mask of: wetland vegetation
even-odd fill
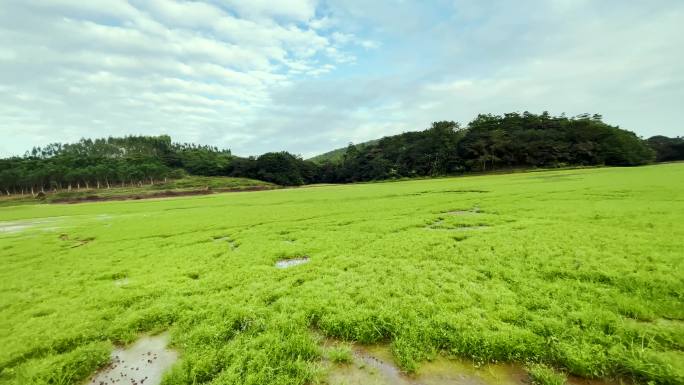
[[[682,244],[684,231],[684,163],[627,168],[600,168],[476,176],[209,195],[156,200],[87,203],[79,205],[27,205],[0,207],[0,245],[0,384],[80,384],[106,365],[117,346],[132,344],[143,335],[168,331],[170,345],[181,357],[165,375],[162,384],[340,384],[349,379],[339,375],[358,361],[357,350],[380,345],[399,378],[415,378],[441,362],[465,360],[481,367],[501,362],[523,371],[523,381],[546,384],[561,384],[566,377],[642,383],[677,384],[684,383],[684,282]],[[280,270],[275,263],[299,258],[308,262]],[[333,351],[321,341],[337,341]]]

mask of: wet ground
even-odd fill
[[[50,217],[48,218],[35,219],[25,220],[21,220],[4,222],[0,222],[0,235],[5,234],[9,234],[18,233],[31,228],[35,227],[39,227],[44,230],[50,230],[54,228],[50,227],[47,227],[43,225],[54,223],[58,221],[64,217]]]
[[[309,257],[302,257],[298,258],[293,258],[280,260],[276,262],[275,266],[282,269],[291,267],[307,263],[309,262]]]
[[[17,233],[36,226],[48,223],[53,223],[56,219],[47,219],[43,218],[38,220],[24,220],[14,221],[0,222],[0,234],[8,234]]]
[[[331,369],[328,381],[330,385],[474,385],[515,385],[528,384],[526,372],[522,368],[511,365],[488,365],[477,368],[470,363],[445,359],[440,357],[431,362],[427,362],[422,365],[417,373],[409,375],[403,372],[394,364],[389,347],[377,346],[369,347],[355,347],[353,351],[353,363],[346,365],[334,365]]]
[[[18,222],[1,222],[0,225],[0,233],[14,233],[19,232],[32,226],[33,225],[29,224]]]
[[[167,348],[168,342],[168,333],[155,336],[149,336],[143,337],[127,348],[118,348],[113,351],[110,364],[101,370],[85,383],[89,385],[113,385],[117,384],[138,385],[157,385],[161,382],[163,374],[169,369],[178,358],[178,354],[174,351]]]
[[[526,371],[521,365],[511,364],[491,364],[476,366],[471,362],[466,360],[453,360],[442,357],[438,357],[432,361],[423,363],[417,372],[410,375],[401,371],[395,364],[388,346],[375,345],[377,346],[354,346],[353,351],[353,361],[349,364],[330,364],[327,383],[331,385],[531,385],[530,379]],[[583,379],[570,376],[568,380],[568,385],[613,385],[618,383]]]

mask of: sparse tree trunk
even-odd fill
[[[85,182],[86,189],[89,189],[89,183],[90,182],[86,181]]]
[[[100,189],[100,183],[99,179],[96,181],[97,185],[97,189]]]
[[[81,191],[80,190],[80,182],[77,182],[77,190]]]
[[[33,184],[31,187],[31,194],[34,198],[35,197],[34,188]]]

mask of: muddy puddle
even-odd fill
[[[410,375],[403,372],[394,364],[391,352],[388,347],[377,346],[369,347],[353,347],[353,363],[345,365],[334,365],[329,372],[328,383],[332,385],[451,385],[518,385],[529,384],[527,375],[524,369],[510,365],[488,365],[477,368],[471,363],[451,360],[441,357],[423,364],[416,373]]]
[[[329,367],[327,382],[330,385],[529,385],[531,382],[526,371],[521,365],[511,364],[491,364],[476,366],[470,361],[464,360],[453,360],[442,357],[438,357],[432,361],[423,363],[416,373],[408,374],[400,370],[394,362],[390,349],[386,346],[354,346],[352,350],[353,360],[348,364],[338,364],[328,363]],[[566,384],[573,385],[611,385],[615,383],[576,378],[571,376]]]
[[[87,385],[112,385],[119,384],[142,385],[156,385],[160,384],[164,373],[173,365],[178,358],[178,354],[174,351],[167,348],[168,340],[168,332],[160,335],[143,337],[127,348],[117,348],[112,352],[110,364],[102,369],[87,381]]]
[[[301,257],[297,258],[283,259],[277,261],[274,266],[277,268],[283,269],[288,268],[299,265],[304,264],[309,262],[309,257]]]

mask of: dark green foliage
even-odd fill
[[[300,185],[304,184],[304,179],[301,172],[300,162],[304,161],[286,152],[273,152],[261,155],[256,160],[256,166],[258,179],[268,181],[282,185]]]
[[[632,132],[626,131],[602,122],[600,114],[591,116],[586,114],[571,118],[550,116],[547,112],[537,115],[526,112],[522,114],[510,113],[502,116],[480,115],[469,124],[469,129],[458,150],[468,169],[482,171],[500,168],[523,167],[555,167],[569,165],[611,165],[628,166],[644,164],[653,160],[653,151]]]
[[[382,138],[376,143],[359,146],[350,145],[344,155],[341,163],[337,164],[330,162],[323,163],[320,167],[324,171],[321,176],[322,181],[347,182],[416,176],[443,175],[461,170],[462,166],[455,149],[464,132],[456,122],[438,122],[433,124],[431,128],[421,132],[410,132],[394,136]]]
[[[92,140],[85,139],[73,144],[52,143],[44,148],[36,147],[22,157],[0,159],[0,190],[6,194],[19,194],[44,192],[48,190],[67,190],[85,188],[102,188],[117,185],[139,185],[165,179],[172,173],[172,169],[163,161],[170,158],[174,151],[170,137],[166,136],[153,137],[139,136],[132,136],[123,138],[112,138]]]
[[[319,164],[323,164],[328,162],[333,163],[340,163],[343,159],[347,149],[347,147],[342,147],[316,156],[308,159],[313,162]],[[379,139],[366,142],[359,143],[355,145],[358,148],[362,148],[371,145],[377,144],[379,141]]]
[[[590,116],[586,114],[572,118],[552,116],[545,112],[539,115],[527,112],[498,115],[480,115],[463,129],[457,123],[448,121],[433,123],[429,129],[419,132],[410,132],[383,138],[378,141],[366,143],[363,147],[350,145],[340,162],[327,161],[320,164],[320,179],[329,182],[345,182],[375,180],[404,177],[446,175],[472,171],[488,171],[502,169],[540,167],[560,167],[574,165],[604,165],[627,166],[646,164],[654,160],[653,150],[633,133],[604,123],[599,115]]]
[[[646,141],[656,153],[656,161],[660,162],[684,160],[684,137],[669,138],[664,136],[653,136]]]
[[[178,159],[178,165],[191,174],[195,175],[210,176],[226,175],[226,170],[232,158],[230,151],[226,150],[219,151],[217,148],[184,145],[176,147],[174,159]]]
[[[558,167],[574,165],[602,165],[629,166],[645,164],[654,160],[656,151],[658,161],[684,159],[684,138],[652,137],[647,143],[632,133],[602,122],[600,115],[582,115],[572,118],[552,116],[545,112],[539,115],[525,112],[500,115],[480,115],[464,128],[454,121],[434,122],[430,128],[423,131],[405,133],[355,145],[308,160],[286,152],[270,152],[257,157],[244,158],[233,156],[230,151],[215,147],[173,143],[168,136],[134,136],[93,140],[85,139],[73,144],[54,143],[42,148],[37,147],[23,156],[0,160],[0,190],[6,194],[25,194],[85,187],[136,186],[168,178],[176,178],[184,172],[194,175],[248,177],[287,186],[324,182],[354,182],[407,177],[434,176],[515,168]]]

